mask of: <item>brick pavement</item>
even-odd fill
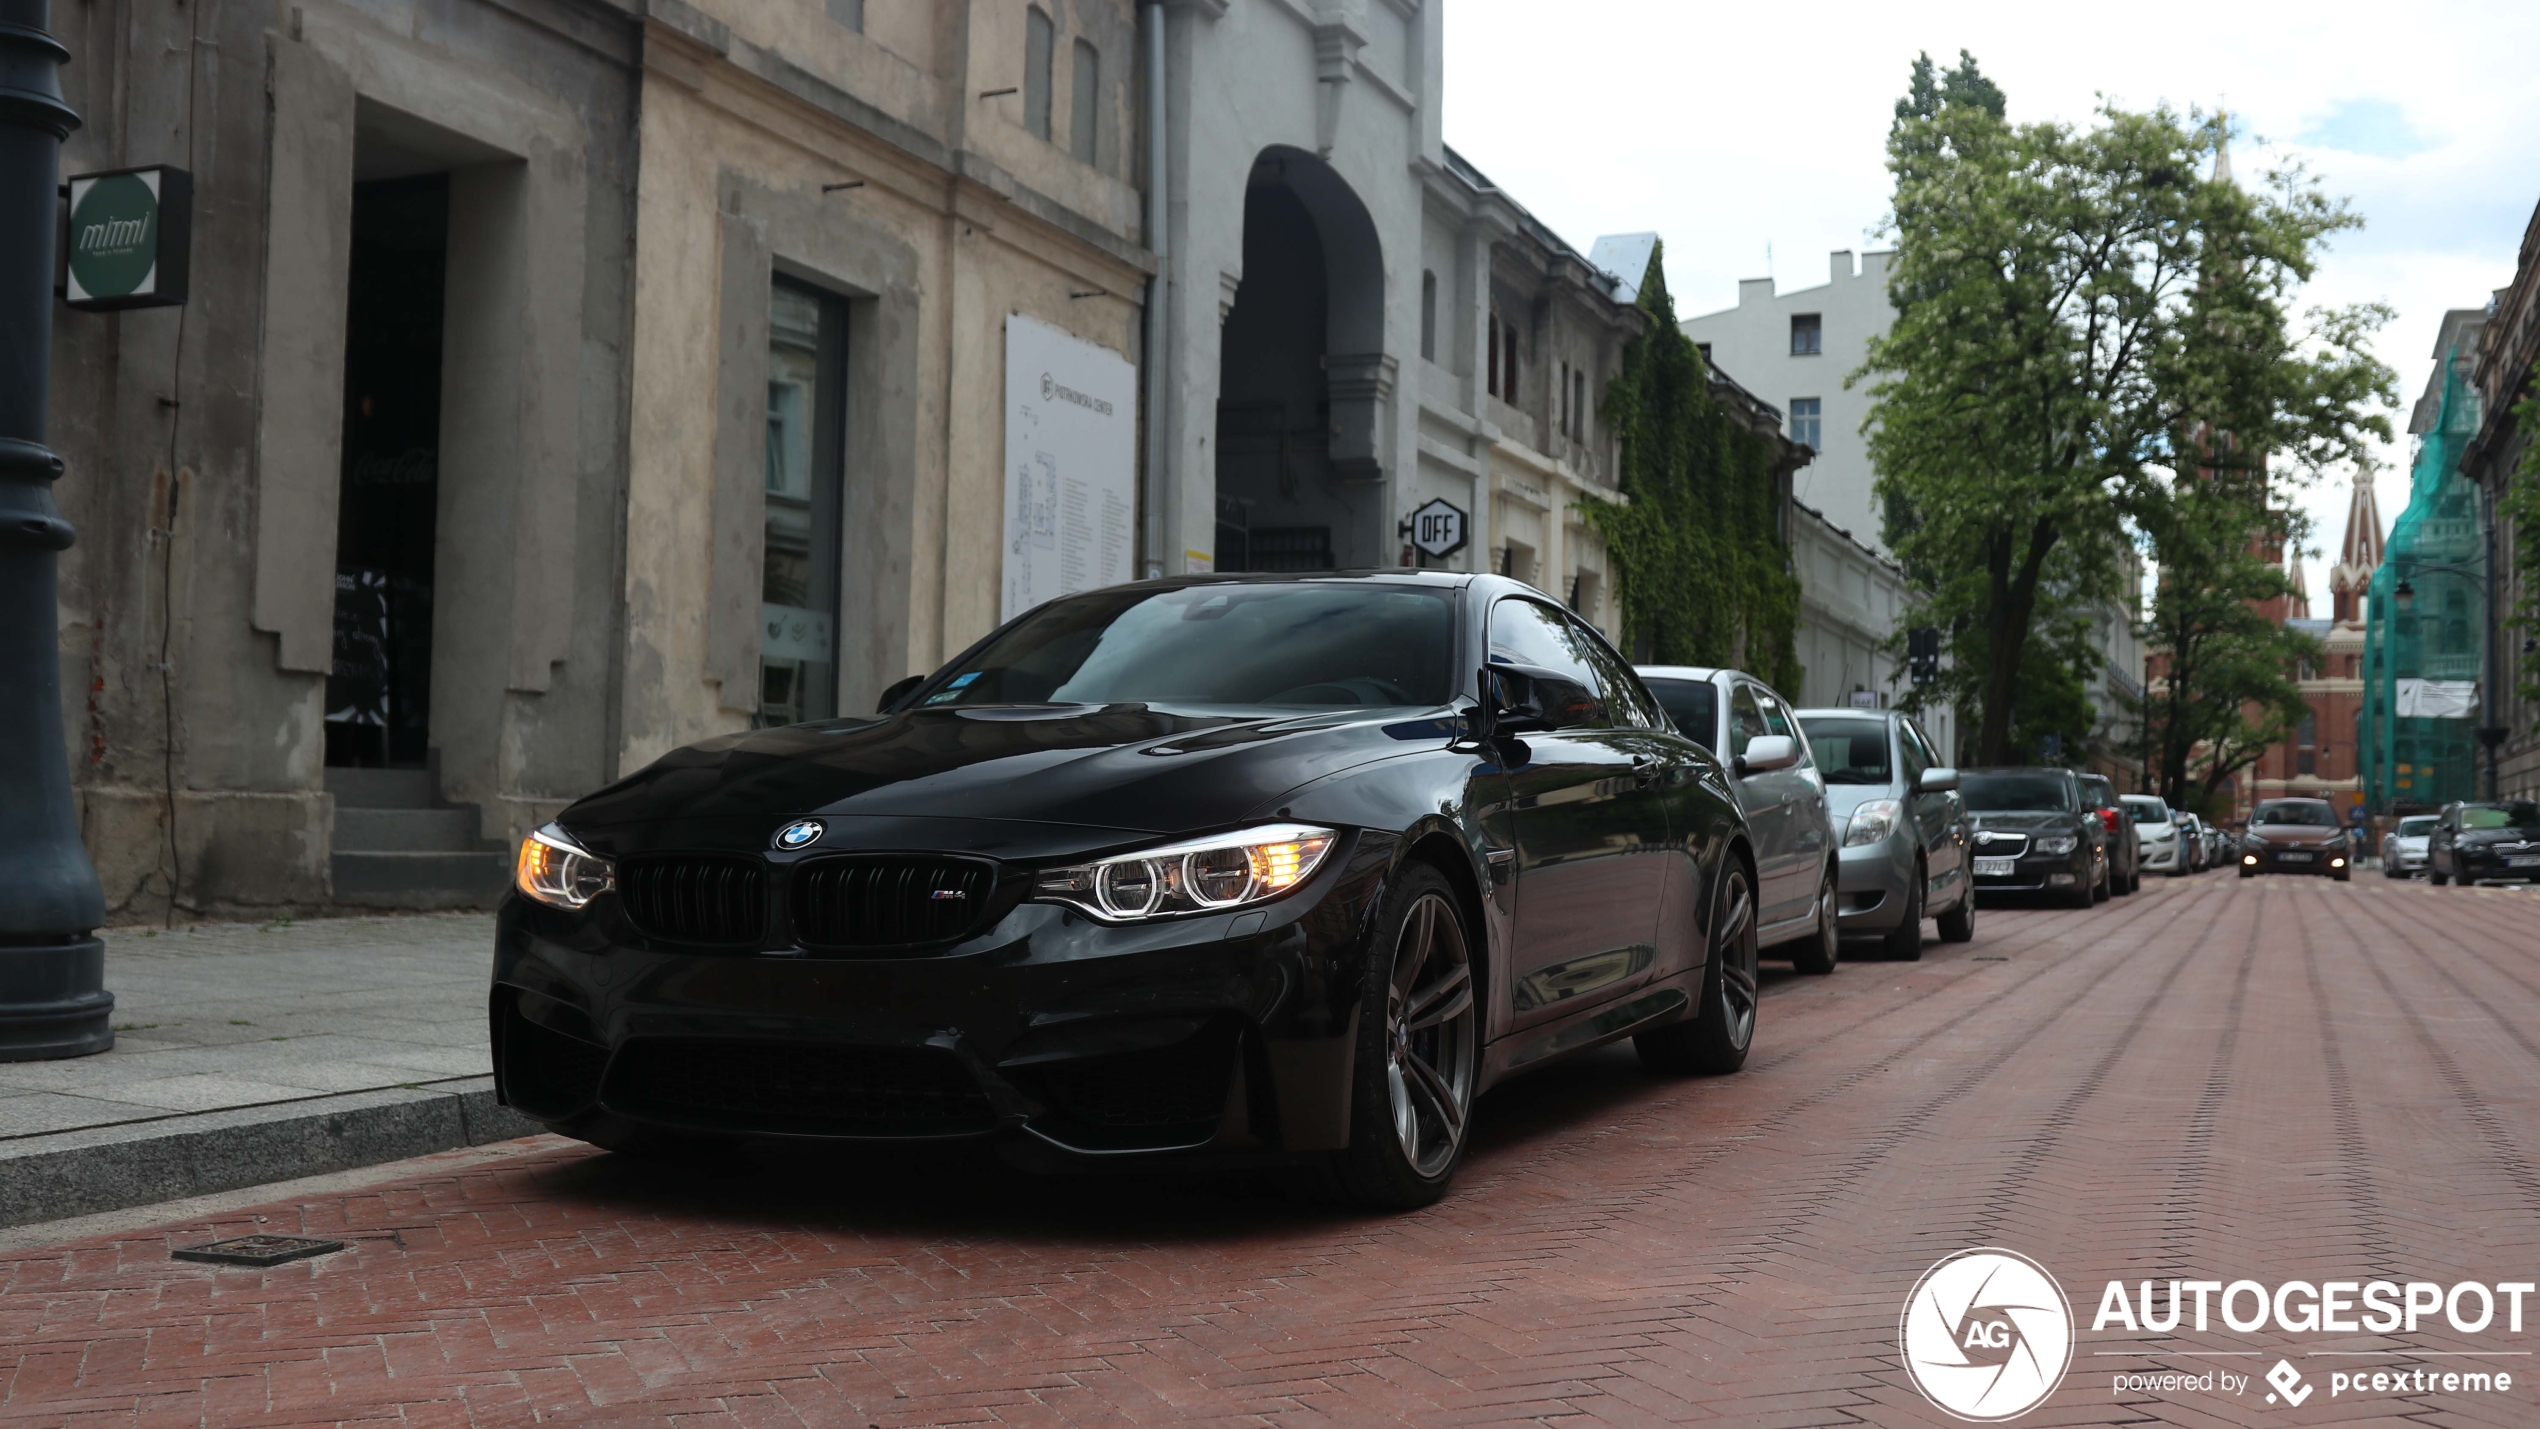
[[[2540,896],[2518,891],[2219,877],[2165,883],[2092,911],[1987,911],[1976,943],[1770,987],[1756,1056],[1742,1076],[1689,1083],[1645,1076],[1620,1048],[1510,1085],[1484,1102],[1475,1153],[1451,1199],[1421,1214],[1382,1219],[1297,1206],[1237,1181],[1018,1178],[969,1168],[894,1169],[842,1157],[771,1160],[711,1173],[666,1173],[544,1138],[501,1160],[415,1162],[405,1178],[173,1226],[0,1255],[0,1419],[23,1423],[1338,1424],[1946,1423],[1904,1380],[1894,1339],[1904,1293],[1932,1260],[1978,1244],[2017,1248],[2056,1272],[2082,1320],[2074,1371],[2027,1423],[2532,1423],[2537,1367],[2508,1395],[2313,1400],[2292,1415],[2247,1396],[2113,1396],[2111,1371],[2212,1365],[2191,1352],[2261,1351],[2244,1372],[2306,1347],[2523,1348],[2529,1341],[2432,1329],[2406,1340],[2180,1333],[2157,1343],[2088,1332],[2098,1286],[2110,1278],[2537,1280]],[[257,1229],[362,1236],[346,1254],[261,1272],[170,1262],[170,1245]]]

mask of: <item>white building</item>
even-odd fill
[[[1737,307],[1685,320],[1680,327],[1721,368],[1786,414],[1788,434],[1817,451],[1816,459],[1797,474],[1794,496],[1874,550],[1886,552],[1862,423],[1870,401],[1865,388],[1846,388],[1845,379],[1863,364],[1869,341],[1885,332],[1893,315],[1885,288],[1889,251],[1863,253],[1857,265],[1851,250],[1831,254],[1827,284],[1777,294],[1771,277],[1740,281]]]
[[[1793,694],[1802,706],[1819,707],[1869,704],[1884,708],[1899,702],[1910,690],[1902,660],[1886,646],[1902,617],[1907,595],[1902,570],[1891,560],[1802,501],[1791,502],[1789,530],[1792,562],[1801,584],[1801,609],[1796,644],[1803,680]],[[1940,751],[1955,751],[1957,726],[1953,710],[1936,706],[1917,717]],[[1794,483],[1805,480],[1805,466],[1794,475]]]

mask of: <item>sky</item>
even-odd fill
[[[1772,275],[1783,291],[1825,283],[1829,251],[1889,246],[1877,233],[1889,193],[1883,141],[1918,51],[1949,67],[1963,47],[2007,94],[2011,119],[2086,122],[2102,98],[2131,107],[2226,108],[2234,120],[2233,168],[2246,182],[2270,167],[2299,162],[2366,222],[2334,239],[2304,299],[2306,306],[2379,301],[2397,310],[2374,346],[2397,374],[2401,401],[2375,489],[2386,527],[2407,504],[2407,411],[2433,371],[2432,347],[2446,309],[2481,306],[2512,278],[2522,238],[2540,197],[2540,5],[2528,0],[2385,4],[2143,0],[2107,9],[1953,0],[1769,7],[1658,0],[1447,0],[1444,123],[1447,141],[1583,252],[1598,234],[1655,230],[1666,240],[1666,277],[1681,316],[1734,306],[1737,280]],[[2339,473],[2299,495],[2321,553],[2306,569],[2314,616],[2330,615],[2327,581],[2351,497],[2347,476]]]

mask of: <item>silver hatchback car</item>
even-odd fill
[[[1819,708],[1796,712],[1825,778],[1831,822],[1839,837],[1839,932],[1846,937],[1878,936],[1890,958],[1912,960],[1921,957],[1923,918],[1935,917],[1942,939],[1962,943],[1973,939],[1976,906],[1969,862],[1972,834],[1954,768],[1946,766],[1911,716],[1889,709]]]

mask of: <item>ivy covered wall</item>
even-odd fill
[[[1781,469],[1787,444],[1775,433],[1759,432],[1714,395],[1704,355],[1680,330],[1663,277],[1663,243],[1653,250],[1637,301],[1651,319],[1648,330],[1626,347],[1619,374],[1604,393],[1601,414],[1619,436],[1621,504],[1592,498],[1582,503],[1583,520],[1605,538],[1616,579],[1627,645],[1641,662],[1742,667],[1795,698],[1800,682],[1795,642],[1801,594],[1781,528]]]

